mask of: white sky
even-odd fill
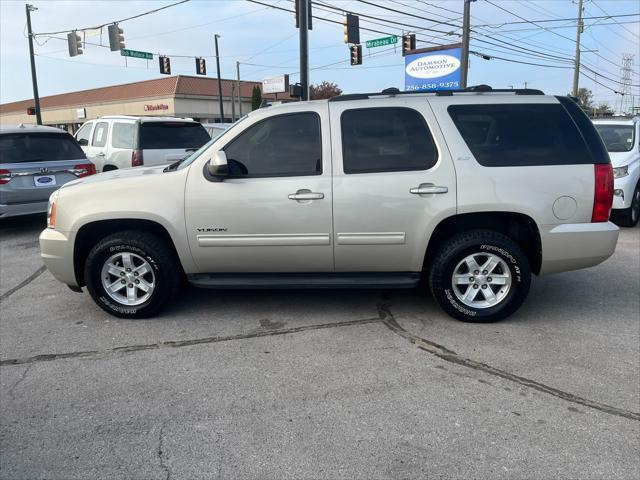
[[[171,55],[172,74],[195,75],[195,56],[207,57],[207,76],[215,76],[213,34],[220,34],[221,69],[224,78],[235,78],[235,61],[240,61],[242,79],[259,80],[272,75],[291,73],[291,81],[298,80],[298,40],[292,14],[241,0],[192,0],[186,3],[147,16],[122,23],[127,48]],[[471,50],[515,60],[549,65],[554,62],[527,51],[514,52],[501,48],[515,45],[566,59],[562,65],[570,67],[575,48],[575,21],[541,22],[549,31],[530,24],[498,25],[519,20],[516,15],[529,20],[570,19],[577,15],[577,5],[569,0],[490,0],[479,0],[471,4],[473,36]],[[35,48],[40,96],[160,77],[157,60],[149,61],[129,59],[127,65],[118,52],[87,44],[84,55],[68,58],[66,34],[56,34],[63,40],[40,37]],[[345,92],[376,91],[393,86],[404,89],[404,61],[400,51],[382,47],[364,51],[364,65],[349,67],[349,50],[342,40],[342,26],[314,19],[314,28],[310,35],[311,82],[335,81]],[[632,92],[640,105],[640,15],[615,19],[622,24],[604,19],[584,21],[588,25],[583,36],[583,62],[602,77],[584,72],[607,86],[598,85],[583,75],[579,84],[593,90],[597,103],[605,101],[614,106],[617,97],[610,89],[619,89],[621,57],[623,53],[635,54]],[[459,28],[435,23],[427,18],[460,25],[463,0],[366,0],[371,3],[400,11],[393,12],[356,0],[317,0],[348,11],[376,16],[382,20],[360,18],[360,26],[392,34],[401,34],[404,27],[390,22],[405,24],[404,30],[437,29],[452,35],[423,30],[418,36],[418,47],[430,46],[422,42],[457,43],[461,32]],[[38,10],[31,15],[34,33],[85,28],[106,23],[169,4],[176,0],[137,0],[85,1],[31,0]],[[32,93],[25,19],[25,1],[0,0],[0,103],[30,98]],[[565,94],[571,90],[573,70],[512,63],[495,59],[488,61],[472,56],[468,84],[489,84],[496,88],[523,87],[542,88],[546,93]],[[585,0],[585,16],[598,16],[640,13],[640,0]],[[328,12],[316,6],[315,16],[342,21],[341,11]],[[292,0],[259,0],[292,10]],[[361,42],[385,35],[361,30]],[[100,44],[100,35],[86,40]],[[101,43],[108,44],[105,28]],[[498,43],[500,48],[482,41]]]

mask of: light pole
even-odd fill
[[[218,47],[218,38],[220,38],[220,35],[216,34],[214,35],[215,47],[216,62],[217,70],[217,79],[219,102],[220,118],[220,122],[223,123],[224,121],[223,98],[222,97],[222,88],[220,72],[219,50]]]
[[[31,24],[31,19],[30,12],[38,9],[31,5],[27,4],[25,6],[26,12],[28,35],[28,40],[30,56],[30,60],[32,80],[34,99],[36,114],[36,120],[38,125],[42,125],[42,120],[40,108],[40,102],[38,90],[36,69],[33,45],[33,34]]]

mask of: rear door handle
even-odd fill
[[[324,193],[319,193],[313,192],[307,189],[302,189],[297,191],[297,192],[293,194],[289,194],[288,197],[291,200],[302,201],[319,200],[324,198]]]
[[[429,183],[425,183],[418,186],[419,187],[410,188],[410,193],[418,195],[439,194],[443,194],[448,192],[448,187],[444,186],[438,186]]]
[[[101,152],[97,154],[97,156],[102,157],[106,156],[105,155],[105,153],[103,152]]]

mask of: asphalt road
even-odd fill
[[[637,479],[640,471],[640,228],[622,230],[615,256],[596,268],[535,279],[527,303],[515,316],[498,324],[479,325],[459,323],[441,313],[429,296],[419,291],[239,291],[185,290],[179,302],[159,318],[139,321],[116,320],[95,307],[87,294],[73,293],[41,268],[36,238],[45,221],[42,217],[0,221],[0,479],[45,479],[350,478],[524,478]]]

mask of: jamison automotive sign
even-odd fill
[[[427,49],[405,56],[405,91],[454,90],[460,88],[461,66],[461,48],[457,46],[456,47],[441,49]]]

